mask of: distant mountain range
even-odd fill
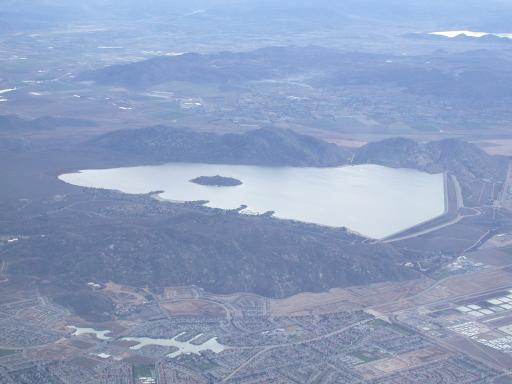
[[[501,58],[497,59],[491,52],[479,51],[450,54],[439,52],[426,56],[394,56],[378,54],[354,53],[346,53],[331,49],[309,46],[311,47],[268,47],[249,52],[223,52],[211,54],[188,53],[177,56],[164,56],[133,63],[115,65],[83,73],[79,76],[79,80],[92,80],[100,84],[122,86],[128,88],[145,88],[173,81],[230,86],[240,86],[252,81],[270,80],[274,79],[281,80],[296,76],[303,78],[303,82],[315,87],[324,88],[340,88],[358,86],[381,87],[385,93],[394,87],[402,89],[408,93],[420,96],[442,97],[448,100],[470,100],[488,103],[498,103],[503,98],[512,98],[512,68],[511,63]]]
[[[272,78],[279,75],[285,68],[291,73],[301,71],[297,66],[297,58],[301,56],[300,60],[301,66],[309,68],[319,64],[318,60],[325,60],[326,55],[334,52],[326,49],[313,47],[308,48],[288,47],[273,47],[260,49],[250,52],[224,52],[209,54],[186,53],[178,56],[163,56],[132,63],[115,65],[83,73],[78,80],[93,80],[101,84],[114,85],[119,85],[127,87],[147,87],[171,81],[179,81],[197,83],[211,83],[224,84],[235,83]],[[334,56],[338,56],[337,52]]]
[[[472,42],[476,40],[483,42],[506,43],[512,43],[512,33],[501,33],[464,31],[448,31],[442,32],[420,33],[413,33],[405,34],[404,37],[426,40],[442,40],[451,39],[455,41],[465,41]]]

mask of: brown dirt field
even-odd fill
[[[184,299],[193,298],[197,297],[197,293],[195,289],[187,287],[169,287],[164,289],[164,292],[162,296],[161,294],[161,299],[167,300],[170,299]]]
[[[499,155],[512,156],[512,139],[503,139],[501,140],[490,140],[475,142],[479,146],[488,153],[492,155]]]
[[[512,264],[512,254],[508,253],[507,250],[486,248],[472,253],[469,256],[470,259],[476,262],[480,262],[488,265],[499,266],[506,266]]]
[[[393,373],[402,370],[416,367],[447,358],[448,354],[447,352],[435,347],[430,347],[399,355],[395,357],[378,360],[357,366],[356,369],[367,379],[372,379],[387,374]]]
[[[512,274],[502,270],[488,270],[460,276],[456,276],[443,282],[443,285],[456,294],[467,294],[480,292],[485,288],[486,290],[490,290],[504,286],[511,285],[512,287]]]
[[[145,296],[143,293],[137,292],[132,288],[113,283],[114,282],[108,282],[103,290],[105,293],[110,294],[110,296],[115,302],[130,303],[136,305],[142,304],[145,300]]]
[[[288,316],[313,312],[318,313],[324,313],[356,309],[361,307],[353,294],[344,289],[333,289],[328,292],[322,293],[303,293],[284,299],[275,299],[270,301],[270,311],[273,316]]]
[[[171,315],[176,316],[198,315],[199,316],[221,316],[226,315],[226,311],[221,305],[206,301],[198,299],[194,300],[187,300],[165,303],[161,303],[161,308]]]
[[[336,312],[363,309],[373,305],[388,302],[395,302],[401,299],[418,293],[433,283],[427,279],[419,279],[405,282],[381,283],[368,286],[355,287],[340,289],[333,289],[328,292],[322,293],[302,293],[288,298],[271,300],[270,303],[270,310],[273,316],[287,316],[314,312],[315,313],[332,313]]]
[[[381,305],[373,307],[381,313],[388,313],[397,312],[406,309],[440,301],[456,300],[462,296],[474,295],[485,291],[512,286],[512,273],[502,270],[483,270],[477,272],[460,275],[456,275],[443,280],[431,288],[420,294],[413,297],[395,302]]]
[[[512,246],[512,234],[506,233],[508,234],[502,234],[494,236],[491,238],[480,247],[480,250],[490,250],[498,248],[502,248]]]

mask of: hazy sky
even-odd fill
[[[401,0],[185,0],[84,0],[80,1],[58,0],[1,0],[0,17],[11,23],[25,19],[35,19],[39,22],[64,20],[92,20],[104,17],[129,17],[133,18],[187,15],[191,12],[201,10],[207,14],[223,17],[253,18],[262,16],[262,22],[271,17],[282,14],[306,19],[322,16],[328,18],[340,18],[349,17],[355,20],[374,20],[380,22],[399,23],[433,23],[460,28],[496,29],[491,32],[512,32],[512,0],[429,0],[425,1]],[[14,12],[18,19],[11,18]]]

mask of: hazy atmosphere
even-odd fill
[[[4,0],[0,1],[0,373],[0,384],[254,384],[258,383],[443,384],[512,384],[512,2],[507,0],[423,1],[387,0],[146,0]]]

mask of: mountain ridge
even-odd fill
[[[405,138],[397,137],[367,144],[356,151],[353,162],[355,164],[361,164],[372,163],[397,168],[412,168],[431,173],[449,172],[462,178],[476,179],[480,178],[498,181],[503,181],[506,170],[505,158],[501,156],[492,156],[474,144],[457,139],[446,139],[424,143]]]
[[[87,147],[92,150],[123,156],[129,155],[143,158],[144,161],[163,162],[193,162],[282,166],[317,166],[322,167],[344,165],[349,163],[352,156],[352,151],[333,144],[287,129],[273,128],[262,128],[242,133],[217,134],[213,133],[198,132],[182,128],[159,126],[152,127],[117,131],[103,135],[88,142]]]

